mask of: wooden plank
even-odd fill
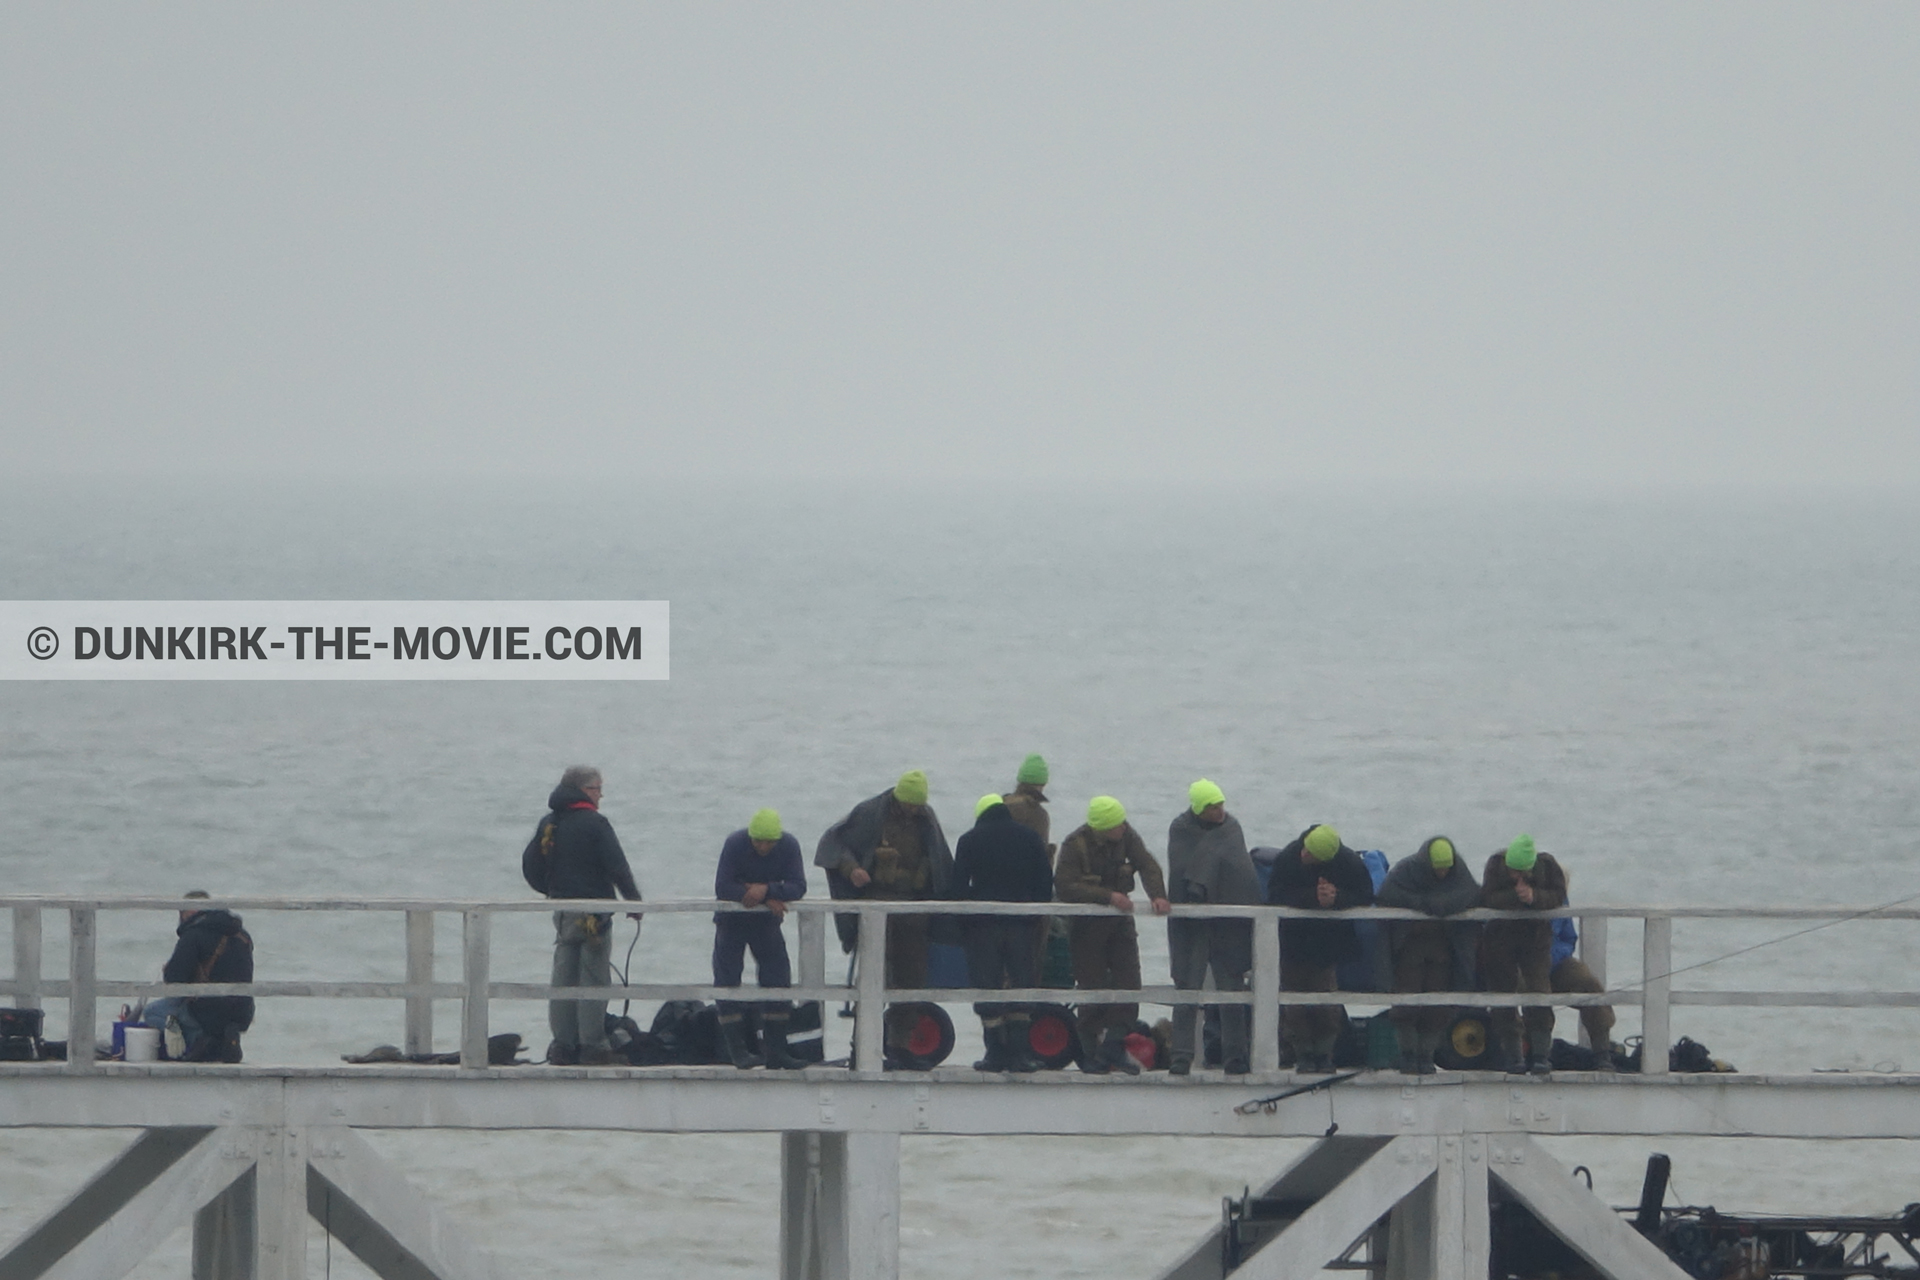
[[[97,947],[95,910],[90,907],[77,907],[70,910],[70,927],[67,1042],[68,1046],[67,1071],[77,1074],[88,1074],[96,1069],[96,997],[95,990]]]
[[[463,914],[463,968],[465,987],[462,1009],[461,1067],[469,1071],[488,1067],[487,1044],[489,1033],[488,982],[490,958],[490,918],[484,910],[469,910]]]
[[[12,909],[13,978],[7,989],[16,1007],[36,1009],[41,1008],[42,930],[42,917],[40,908],[30,905],[16,905]]]
[[[1672,919],[1662,916],[1648,916],[1645,921],[1643,948],[1643,988],[1645,999],[1643,1010],[1643,1074],[1650,1077],[1668,1073],[1668,1050],[1671,1034],[1670,1020]]]
[[[1251,1065],[1254,1071],[1278,1070],[1279,1064],[1279,983],[1280,957],[1278,928],[1270,922],[1256,922],[1253,927],[1253,964],[1251,990],[1253,1005],[1251,1020]]]
[[[406,915],[406,945],[407,985],[423,990],[423,994],[407,996],[404,1009],[404,1050],[411,1054],[433,1053],[433,996],[429,994],[434,978],[434,914],[426,911],[409,911]]]
[[[1371,1228],[1374,1223],[1436,1172],[1436,1139],[1429,1137],[1395,1137],[1232,1272],[1234,1280],[1289,1280],[1318,1273]]]
[[[472,1244],[473,1230],[447,1215],[397,1168],[349,1128],[328,1128],[309,1131],[310,1172],[306,1182],[305,1211],[382,1280],[494,1280],[499,1271],[495,1260]]]

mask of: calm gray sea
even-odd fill
[[[706,895],[720,839],[762,804],[777,807],[804,842],[908,767],[926,768],[951,836],[982,791],[1004,788],[1028,750],[1050,759],[1056,828],[1074,826],[1091,794],[1116,794],[1157,849],[1194,776],[1217,779],[1254,840],[1278,844],[1314,820],[1398,858],[1438,831],[1482,855],[1527,829],[1570,868],[1576,903],[1876,903],[1920,893],[1920,505],[1908,494],[1575,499],[1523,494],[1275,494],[1175,482],[1160,490],[917,487],[621,489],[560,464],[516,486],[297,488],[241,482],[115,488],[9,485],[0,518],[0,596],[16,598],[661,598],[673,603],[673,679],[666,684],[0,685],[0,882],[10,892],[524,895],[516,858],[561,767],[582,760],[605,770],[606,805],[649,896]],[[380,1143],[529,1275],[564,1247],[644,1276],[762,1277],[775,1266],[775,1138],[393,1135]],[[1218,1197],[1277,1171],[1297,1144],[1229,1141],[906,1141],[903,1269],[915,1278],[978,1276],[984,1236],[1018,1237],[993,1263],[1004,1276],[1149,1275],[1218,1217]],[[1900,1144],[1721,1146],[1670,1144],[1682,1196],[1727,1207],[1871,1209],[1920,1200],[1920,1158]],[[1674,1026],[1745,1069],[1920,1069],[1920,1021],[1905,1013],[1678,1010]],[[1913,926],[1844,925],[1686,974],[1683,986],[1908,988],[1919,952]],[[262,979],[400,977],[398,928],[252,914]],[[248,1058],[315,1063],[400,1037],[397,1007],[297,1000],[263,1007]],[[124,1135],[0,1135],[0,1235],[12,1236],[67,1193]],[[693,917],[648,924],[634,976],[705,981],[708,933]],[[166,954],[170,922],[153,915],[103,921],[102,974],[146,977]],[[1634,1198],[1646,1143],[1561,1142],[1616,1202]],[[1681,924],[1675,960],[1687,966],[1793,930]],[[503,978],[541,980],[547,938],[532,918],[495,934]],[[1616,980],[1637,973],[1638,930],[1616,925],[1610,959]],[[545,1044],[540,1008],[500,1007],[495,1024]],[[178,1235],[140,1274],[181,1275],[186,1243]],[[315,1243],[313,1273],[365,1274]],[[1147,971],[1164,975],[1164,940],[1147,929]],[[49,920],[49,966],[62,964],[64,933]]]

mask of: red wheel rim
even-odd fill
[[[1063,1020],[1056,1016],[1046,1016],[1035,1020],[1030,1024],[1029,1039],[1031,1050],[1042,1057],[1051,1058],[1065,1052],[1070,1044],[1070,1032]]]
[[[922,1013],[917,1018],[907,1038],[905,1047],[908,1052],[921,1057],[931,1056],[940,1049],[942,1038],[942,1030],[938,1020],[928,1014]]]

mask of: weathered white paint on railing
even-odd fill
[[[433,999],[460,999],[462,1065],[471,1070],[485,1066],[489,1001],[565,998],[662,1000],[727,998],[738,990],[699,984],[634,984],[591,989],[490,981],[490,925],[493,914],[568,910],[679,914],[744,911],[739,905],[698,899],[644,902],[373,898],[225,898],[5,896],[13,918],[14,976],[0,985],[21,1006],[36,1007],[47,997],[67,1001],[70,1027],[93,1027],[99,997],[244,994],[262,998],[366,998],[404,1001],[407,1051],[431,1052]],[[98,911],[177,911],[213,906],[260,911],[394,912],[405,916],[408,973],[404,982],[257,982],[249,984],[171,984],[100,979],[94,970]],[[1245,1004],[1253,1005],[1253,1066],[1257,1072],[1278,1066],[1277,1019],[1282,1006],[1328,1002],[1325,994],[1279,992],[1278,930],[1256,928],[1251,992],[1182,991],[1166,985],[1125,992],[1052,989],[982,991],[969,988],[887,990],[881,964],[862,965],[853,985],[830,982],[825,969],[828,915],[856,915],[865,955],[883,956],[886,918],[892,915],[1111,916],[1111,908],[1096,905],[805,900],[788,905],[797,920],[800,985],[786,991],[789,999],[852,1000],[856,1007],[856,1060],[872,1071],[883,1042],[881,1011],[889,1000]],[[1588,907],[1545,912],[1468,911],[1456,920],[1575,918],[1582,920],[1584,959],[1605,982],[1607,921],[1619,917],[1643,920],[1643,985],[1594,995],[1556,994],[1545,1002],[1559,1007],[1642,1006],[1645,1037],[1654,1044],[1668,1041],[1672,1005],[1762,1007],[1920,1008],[1920,991],[1672,991],[1673,920],[1771,919],[1840,922],[1873,919],[1920,920],[1920,907]],[[1339,992],[1340,1002],[1361,1007],[1404,1005],[1515,1007],[1543,1003],[1539,994]],[[460,983],[433,980],[433,914],[442,910],[462,915],[463,963]],[[69,978],[50,980],[42,976],[41,920],[45,910],[65,910],[70,917]],[[1274,907],[1180,905],[1173,916],[1273,921],[1326,917],[1324,912]],[[1425,920],[1418,912],[1363,907],[1342,914],[1348,920]],[[92,1059],[80,1053],[68,1065],[74,1073],[93,1071]],[[1664,1074],[1664,1057],[1649,1054],[1648,1074]]]

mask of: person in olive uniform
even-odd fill
[[[1155,914],[1166,915],[1171,909],[1161,868],[1127,820],[1123,806],[1111,796],[1097,796],[1089,804],[1087,822],[1062,841],[1054,873],[1055,895],[1060,901],[1106,905],[1119,914],[1113,918],[1074,916],[1069,924],[1075,984],[1082,989],[1139,990],[1141,981],[1132,892],[1136,876],[1144,883]],[[1081,1069],[1097,1075],[1115,1068],[1133,1074],[1139,1070],[1125,1050],[1124,1038],[1138,1017],[1138,1003],[1080,1005],[1078,1011],[1079,1054]]]
[[[1481,906],[1506,911],[1546,912],[1566,905],[1568,884],[1560,866],[1551,855],[1537,850],[1533,837],[1523,833],[1489,859],[1483,876]],[[1544,917],[1538,919],[1494,920],[1486,923],[1482,972],[1487,990],[1497,992],[1551,993],[1552,919]],[[1498,1063],[1511,1074],[1551,1072],[1550,1052],[1555,1015],[1550,1005],[1524,1007],[1525,1048],[1523,1053],[1519,1012],[1510,1007],[1495,1008],[1493,1016]]]
[[[1253,905],[1261,901],[1259,881],[1239,821],[1226,811],[1223,791],[1212,781],[1203,778],[1190,785],[1188,807],[1171,822],[1167,844],[1170,899],[1177,904]],[[1217,991],[1245,991],[1251,964],[1251,921],[1226,919],[1175,919],[1168,920],[1169,959],[1174,985],[1183,990],[1200,990],[1211,968]],[[1221,1005],[1223,1066],[1227,1074],[1245,1074],[1249,1069],[1248,1006]],[[1176,1005],[1172,1020],[1170,1073],[1188,1075],[1193,1065],[1199,1005]]]
[[[1283,848],[1274,861],[1268,884],[1267,903],[1328,913],[1373,904],[1372,878],[1362,858],[1342,842],[1335,828],[1317,823]],[[1281,922],[1281,990],[1295,992],[1330,992],[1337,989],[1336,966],[1360,955],[1359,940],[1350,921],[1295,918]],[[1332,1051],[1345,1015],[1341,1004],[1285,1006],[1282,1029],[1301,1073],[1331,1073]]]
[[[1377,894],[1377,905],[1419,911],[1435,920],[1390,922],[1388,932],[1393,964],[1393,990],[1409,994],[1472,990],[1479,928],[1474,922],[1443,919],[1480,905],[1480,887],[1457,857],[1452,840],[1436,835],[1391,869]],[[1432,1074],[1435,1070],[1434,1055],[1441,1035],[1455,1014],[1451,1006],[1396,1006],[1389,1012],[1401,1053],[1400,1071],[1411,1074]]]
[[[894,787],[859,804],[820,838],[814,862],[826,870],[831,897],[900,901],[923,901],[947,897],[954,863],[944,832],[928,802],[929,790],[925,772],[912,770],[902,775]],[[889,988],[922,988],[926,986],[930,921],[926,915],[894,915],[886,921],[885,980]],[[889,1009],[884,1036],[889,1065],[925,1070],[930,1064],[906,1052],[909,1010]],[[835,919],[844,950],[852,951],[857,938],[857,917],[841,914]]]

